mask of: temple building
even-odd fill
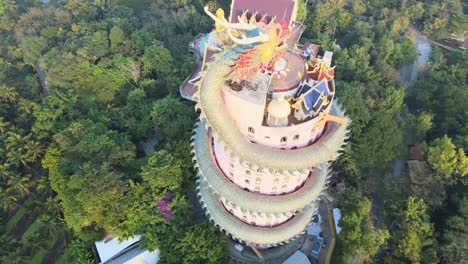
[[[329,164],[338,157],[347,137],[349,120],[335,99],[334,69],[331,65],[333,53],[326,51],[319,56],[320,46],[307,43],[297,44],[303,30],[301,23],[297,21],[297,2],[293,0],[258,1],[233,0],[228,19],[222,9],[210,11],[206,6],[204,11],[213,19],[215,26],[212,32],[198,35],[191,45],[199,68],[181,85],[181,97],[197,102],[196,108],[201,114],[193,138],[193,151],[198,173],[197,190],[200,201],[210,219],[234,241],[250,247],[260,255],[262,250],[279,248],[303,234],[317,211],[319,196],[327,186],[329,175]]]

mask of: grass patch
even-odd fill
[[[20,208],[13,217],[10,218],[5,227],[5,233],[10,233],[14,230],[13,229],[19,221],[21,219],[25,216],[28,210],[27,210],[25,206],[21,206]]]
[[[41,264],[42,262],[42,261],[47,254],[47,251],[44,249],[40,249],[42,250],[37,250],[35,254],[33,256],[30,263],[35,264]]]
[[[72,255],[72,251],[70,247],[71,246],[67,246],[63,252],[64,253],[60,255],[55,262],[55,264],[68,264],[73,262],[71,262],[73,259]]]
[[[5,233],[9,234],[10,233],[11,233],[21,219],[26,216],[34,200],[33,196],[29,196],[23,203],[13,217],[11,217],[8,221],[5,226]]]
[[[37,250],[37,251],[33,256],[31,260],[31,263],[34,264],[39,264],[43,263],[44,258],[46,257],[49,250],[52,249],[57,242],[58,240],[58,236],[53,239],[48,241],[46,248],[44,249]]]
[[[40,230],[41,227],[43,227],[43,224],[39,222],[39,218],[36,218],[36,219],[28,228],[23,234],[21,238],[21,241],[24,243],[30,244],[31,243],[27,240],[30,235]]]

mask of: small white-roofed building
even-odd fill
[[[110,240],[106,240],[95,242],[96,249],[99,258],[98,263],[105,264],[156,264],[159,259],[159,250],[152,251],[142,248],[138,247],[141,240],[141,236],[136,236],[129,239],[119,242],[118,238],[114,238]]]
[[[285,261],[281,264],[309,264],[312,262],[310,262],[305,254],[298,250]]]

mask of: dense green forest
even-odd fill
[[[108,233],[123,239],[142,234],[144,248],[161,250],[161,263],[224,263],[226,238],[204,219],[197,205],[189,139],[196,115],[192,104],[179,98],[178,87],[196,66],[187,46],[197,33],[211,31],[212,21],[202,13],[203,6],[229,8],[230,1],[171,0],[53,0],[46,4],[36,0],[0,0],[0,263],[95,263],[91,245]],[[460,51],[448,51],[434,47],[429,62],[416,81],[406,85],[400,81],[400,69],[414,61],[418,56],[413,37],[404,30],[412,25],[435,41],[459,37],[467,26],[466,6],[458,0],[448,1],[382,1],[302,1],[300,15],[306,29],[301,40],[320,44],[323,50],[333,50],[338,99],[352,120],[351,135],[344,153],[334,165],[334,182],[343,187],[329,189],[343,213],[340,225],[343,229],[334,252],[333,263],[462,263],[468,261],[468,197],[466,193],[468,162],[465,152],[468,147],[468,99],[466,54]],[[394,160],[409,160],[408,145],[416,145],[425,159],[415,162],[409,161],[402,173],[393,173]],[[424,169],[423,177],[412,170],[414,166]]]
[[[409,84],[404,84],[399,76],[402,66],[410,64],[416,59],[415,36],[405,32],[410,25],[425,34],[433,41],[459,37],[467,27],[467,17],[460,1],[338,1],[322,1],[308,5],[308,13],[304,23],[308,27],[302,38],[334,51],[334,63],[336,67],[336,82],[338,99],[343,105],[352,120],[351,136],[344,153],[334,165],[336,185],[342,187],[329,189],[337,199],[336,206],[342,209],[343,217],[339,224],[343,229],[339,236],[332,263],[463,263],[468,261],[468,221],[467,189],[468,159],[465,155],[468,137],[468,120],[466,103],[468,99],[466,54],[461,51],[444,51],[434,46],[429,62],[421,72],[418,80]],[[408,145],[416,145],[424,160],[409,161],[401,173],[396,172],[395,160],[406,162],[409,158]]]

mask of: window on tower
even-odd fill
[[[254,128],[252,127],[248,127],[248,132],[252,134],[256,133],[255,132]]]
[[[287,138],[286,137],[282,137],[280,140],[281,143],[285,143],[287,140]]]
[[[299,138],[299,134],[296,134],[293,139],[296,140],[300,139]]]
[[[250,182],[247,178],[245,181],[246,184],[250,184]]]

